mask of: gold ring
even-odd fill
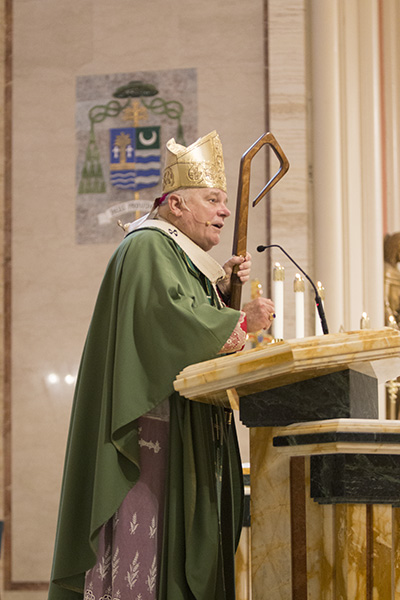
[[[274,320],[276,318],[276,314],[274,313],[270,313],[269,317],[270,321]]]

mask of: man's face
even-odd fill
[[[222,229],[224,225],[225,218],[230,216],[230,211],[227,206],[227,194],[221,190],[212,188],[194,188],[181,193],[176,193],[185,199],[182,205],[182,212],[178,225],[182,232],[184,233],[204,250],[208,251],[213,247],[219,243]]]

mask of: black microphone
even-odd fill
[[[256,248],[258,252],[262,252],[267,249],[276,247],[280,249],[289,259],[301,272],[311,284],[314,290],[315,294],[315,301],[321,323],[323,334],[328,334],[329,333],[324,310],[323,304],[317,288],[311,279],[304,271],[288,253],[279,245],[275,244],[269,245],[260,245]]]

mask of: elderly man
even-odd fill
[[[169,140],[163,182],[163,195],[155,201],[151,214],[134,223],[111,259],[103,279],[83,353],[71,417],[50,592],[50,600],[148,600],[232,600],[234,596],[234,555],[241,528],[243,487],[236,435],[231,411],[186,400],[173,391],[173,380],[185,366],[211,358],[219,354],[242,349],[247,332],[270,327],[273,302],[260,297],[237,311],[229,308],[230,275],[237,264],[241,281],[249,280],[250,258],[233,257],[221,268],[207,252],[218,243],[228,211],[221,141],[215,131],[186,148]]]

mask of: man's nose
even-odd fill
[[[223,205],[221,208],[220,214],[225,217],[229,217],[231,213],[231,212],[227,206],[228,205]]]

